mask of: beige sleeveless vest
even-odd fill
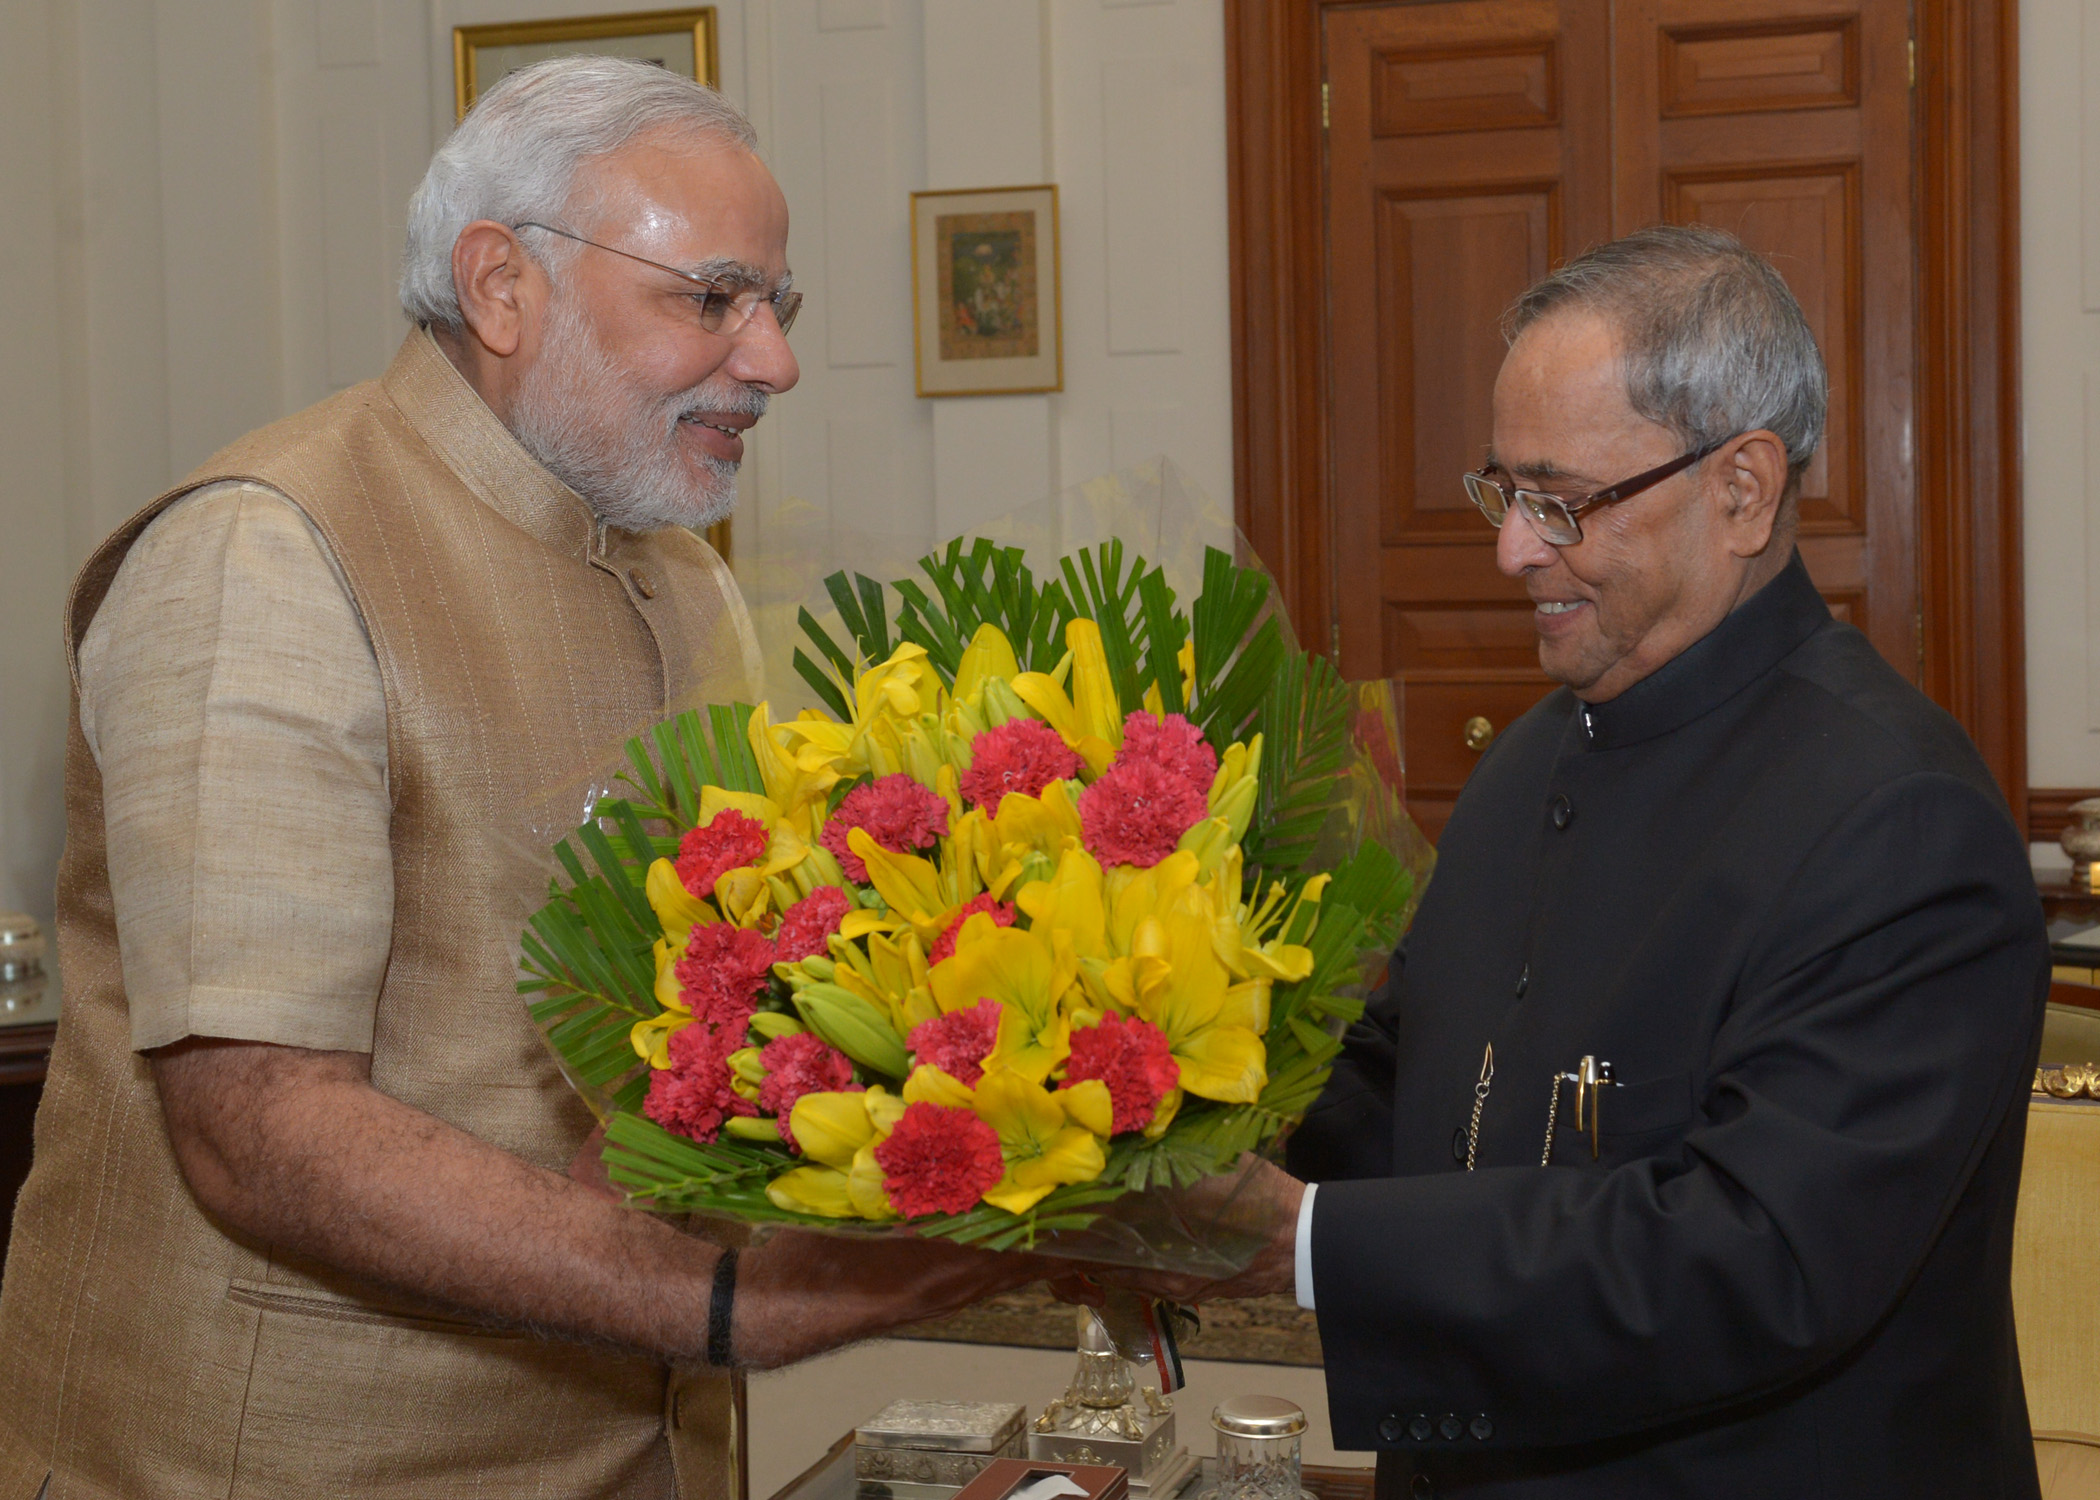
[[[735,1496],[733,1411],[726,1379],[478,1326],[232,1234],[201,1211],[178,1172],[147,1062],[132,1051],[105,854],[100,778],[79,726],[76,700],[66,763],[68,837],[57,888],[63,1012],[0,1292],[0,1500],[33,1497],[49,1471],[51,1498],[660,1496],[712,1500]],[[597,529],[584,503],[528,458],[421,331],[411,334],[388,372],[228,447],[118,531],[89,561],[74,587],[65,637],[70,661],[129,546],[158,511],[204,482],[247,477],[275,487],[311,517],[341,566],[377,654],[387,708],[395,906],[392,952],[378,1004],[371,1080],[383,1091],[542,1166],[563,1170],[592,1123],[533,1029],[515,990],[517,932],[553,870],[547,831],[580,816],[584,788],[631,732],[690,703],[743,696],[757,677],[757,649],[737,590],[713,551],[681,529],[640,535]]]

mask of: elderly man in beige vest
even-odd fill
[[[757,655],[735,584],[693,531],[728,513],[745,432],[796,379],[784,203],[741,116],[711,91],[644,64],[572,58],[512,74],[441,148],[413,204],[401,298],[415,325],[387,374],[237,442],[121,528],[82,571],[67,620],[78,702],[67,763],[69,839],[58,882],[65,1007],[0,1294],[0,1497],[724,1496],[732,1436],[726,1365],[772,1365],[959,1305],[1028,1277],[1023,1262],[909,1241],[868,1245],[791,1234],[741,1256],[614,1202],[564,1173],[591,1127],[514,994],[516,932],[548,873],[530,811],[588,774],[621,737],[687,703],[744,693]]]

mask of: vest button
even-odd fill
[[[1455,1128],[1452,1143],[1452,1154],[1455,1162],[1462,1164],[1466,1160],[1469,1131],[1466,1126],[1461,1125]]]
[[[1528,962],[1521,971],[1515,986],[1515,997],[1521,999],[1527,993],[1529,978]]]
[[[656,596],[655,580],[644,570],[637,567],[629,569],[628,578],[635,590],[644,600],[653,600]]]
[[[1570,801],[1563,793],[1555,796],[1550,804],[1552,823],[1556,830],[1566,830],[1573,820],[1574,810]]]
[[[1485,1414],[1479,1414],[1472,1419],[1469,1425],[1470,1434],[1474,1439],[1485,1442],[1492,1437],[1494,1429],[1491,1419]]]
[[[1404,1427],[1397,1415],[1390,1415],[1380,1421],[1378,1428],[1379,1435],[1382,1440],[1389,1443],[1398,1443],[1404,1437]]]
[[[1414,1442],[1426,1442],[1434,1435],[1434,1428],[1430,1418],[1425,1414],[1417,1414],[1408,1423],[1408,1435]]]
[[[1438,1430],[1441,1437],[1447,1441],[1455,1441],[1464,1435],[1465,1426],[1456,1414],[1446,1414],[1439,1421]]]

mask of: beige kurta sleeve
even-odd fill
[[[81,725],[103,776],[109,869],[134,1049],[152,1049],[196,1034],[333,1050],[370,1051],[377,997],[389,956],[393,900],[384,696],[375,655],[345,584],[318,532],[289,499],[261,485],[222,482],[187,497],[154,521],[131,548],[79,651]]]

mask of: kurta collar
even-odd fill
[[[582,559],[604,551],[606,539],[587,503],[526,452],[444,354],[426,328],[412,328],[380,382],[385,392],[442,461],[479,499],[508,521],[557,551]]]
[[[1579,737],[1592,749],[1602,750],[1632,744],[1670,732],[1710,712],[1767,673],[1832,617],[1796,550],[1785,569],[1729,615],[1707,635],[1612,701],[1596,705],[1576,704]]]

